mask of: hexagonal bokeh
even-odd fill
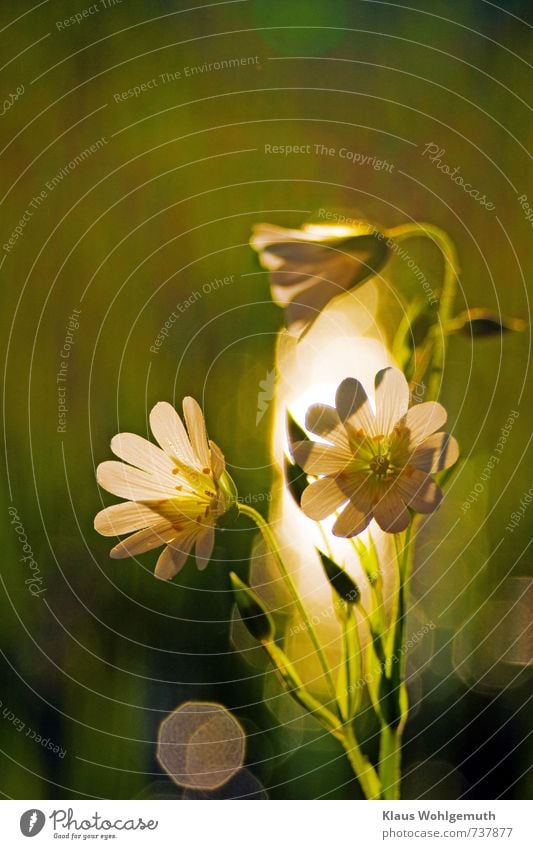
[[[188,800],[192,799],[199,800],[263,800],[269,798],[263,786],[255,776],[244,768],[231,778],[223,787],[213,791],[186,789],[183,794],[183,799]]]
[[[230,780],[243,766],[245,751],[245,734],[241,725],[229,711],[221,705],[208,702],[185,702],[176,709],[161,723],[158,736],[157,756],[161,765],[176,783],[182,786],[196,789],[213,790],[220,787]]]

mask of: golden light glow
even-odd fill
[[[287,334],[281,338],[278,350],[277,372],[278,376],[273,451],[277,468],[281,470],[287,453],[286,415],[288,410],[301,427],[305,427],[305,412],[311,404],[319,402],[334,405],[335,391],[345,377],[355,377],[361,381],[373,400],[373,384],[375,373],[380,369],[394,364],[375,323],[376,299],[374,285],[371,281],[360,288],[356,298],[349,292],[340,304],[326,308],[308,333],[298,342]],[[319,524],[307,518],[299,508],[285,486],[280,474],[276,485],[275,512],[269,517],[284,557],[293,573],[293,578],[334,667],[339,663],[341,654],[339,625],[332,604],[331,588],[324,574],[316,548],[323,550],[346,568],[362,588],[363,602],[369,601],[367,585],[352,541],[333,536],[331,531],[335,517],[330,517]],[[312,661],[307,638],[294,622],[287,630],[287,644],[302,676],[315,691],[322,689],[319,673]],[[390,543],[374,521],[360,538],[363,542],[371,534],[385,564]],[[275,571],[261,575],[258,564],[253,583],[264,579],[272,591],[272,584],[276,582]]]

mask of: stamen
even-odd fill
[[[388,470],[390,462],[387,456],[381,455],[376,455],[370,462],[370,467],[373,472],[378,475],[385,475]]]

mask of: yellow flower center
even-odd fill
[[[404,469],[409,457],[408,445],[409,433],[399,424],[390,435],[370,435],[361,430],[347,429],[352,458],[346,469],[347,475],[366,476],[371,476],[381,482],[390,481]]]
[[[370,468],[376,475],[380,476],[384,476],[387,472],[389,468],[390,462],[389,457],[379,454],[372,458],[369,464]]]
[[[175,466],[172,472],[179,479],[175,486],[176,493],[174,497],[161,502],[161,506],[168,504],[171,511],[170,521],[177,530],[191,529],[198,525],[212,526],[223,510],[221,494],[214,480],[210,469],[205,468],[200,471],[175,460]]]

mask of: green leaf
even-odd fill
[[[317,549],[327,578],[335,592],[348,604],[356,604],[360,601],[361,595],[358,586],[347,573],[325,554]]]
[[[258,640],[262,642],[269,642],[273,640],[275,635],[275,627],[273,619],[258,597],[235,573],[231,572],[230,577],[234,594],[235,600],[244,624],[250,633]]]
[[[291,453],[291,458],[294,459],[292,456],[293,444],[304,441],[310,441],[309,437],[300,425],[296,421],[290,412],[287,409],[286,418],[286,423],[288,440]]]
[[[299,507],[301,504],[301,499],[304,491],[308,485],[307,475],[298,465],[290,463],[288,459],[285,458],[284,466],[285,470],[285,477],[288,489],[294,499]]]
[[[523,332],[527,327],[527,323],[523,320],[503,315],[502,313],[483,308],[472,308],[461,313],[449,322],[445,329],[449,333],[459,333],[473,337],[498,336],[505,332]]]

